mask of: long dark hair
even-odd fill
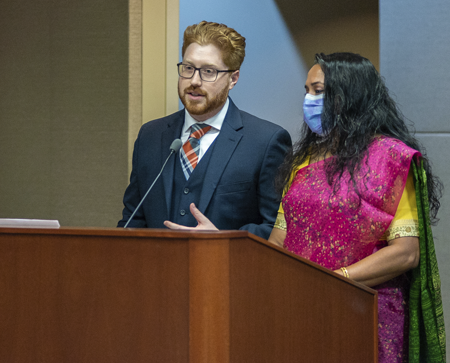
[[[293,148],[286,158],[280,169],[276,182],[277,189],[281,193],[289,187],[290,174],[310,156],[334,155],[324,164],[329,185],[333,187],[333,192],[339,190],[340,178],[345,170],[349,172],[351,180],[357,192],[357,186],[354,177],[367,153],[368,147],[376,135],[383,135],[395,138],[403,142],[410,147],[421,152],[424,166],[427,176],[427,184],[430,207],[430,218],[434,225],[438,220],[436,216],[440,206],[439,200],[442,194],[442,184],[437,177],[432,174],[431,166],[427,158],[425,149],[420,144],[406,126],[405,119],[394,101],[390,96],[382,78],[369,60],[357,54],[349,53],[336,53],[328,55],[321,53],[315,55],[315,64],[319,65],[323,71],[325,80],[324,95],[324,108],[321,117],[324,137],[312,132],[305,123],[302,128],[300,140],[294,144]]]

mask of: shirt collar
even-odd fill
[[[219,131],[220,131],[222,126],[229,107],[229,98],[227,98],[226,102],[220,111],[215,115],[209,119],[206,120],[202,122],[201,123],[205,123],[211,126],[215,129]],[[189,113],[185,108],[185,119],[182,133],[190,132],[188,131],[191,126],[196,123],[200,123],[200,122],[196,121]]]

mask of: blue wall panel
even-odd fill
[[[447,229],[450,219],[450,172],[448,160],[450,141],[450,74],[448,70],[450,55],[450,2],[446,0],[423,1],[419,0],[380,0],[380,69],[390,90],[394,93],[402,111],[414,124],[418,138],[426,148],[435,172],[444,183],[445,193],[441,201],[441,208],[439,213],[440,223],[433,229],[439,266],[441,274],[442,291],[444,303],[444,314],[446,318],[447,346],[450,347],[450,266],[448,262],[450,257],[450,235]]]

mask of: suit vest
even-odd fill
[[[192,202],[198,207],[203,186],[204,177],[208,167],[215,142],[213,142],[201,159],[192,173],[188,181],[186,180],[184,175],[179,157],[179,155],[177,155],[174,165],[174,174],[171,204],[171,221],[181,225],[193,227],[197,226],[197,221],[192,215],[189,207]]]

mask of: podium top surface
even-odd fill
[[[56,234],[62,235],[109,236],[123,236],[146,237],[191,238],[208,239],[215,238],[241,238],[250,237],[258,240],[263,241],[265,240],[250,233],[247,231],[233,230],[211,231],[187,231],[164,229],[132,228],[115,228],[93,227],[72,227],[50,228],[31,228],[9,227],[0,227],[0,234]]]

